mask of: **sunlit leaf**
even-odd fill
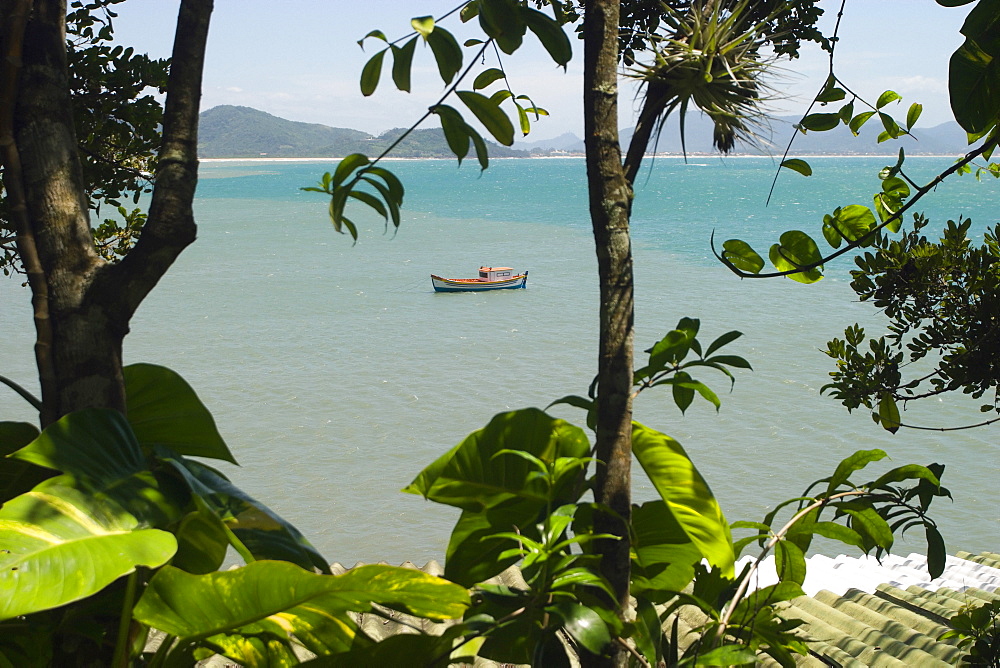
[[[898,94],[890,90],[885,90],[879,97],[875,105],[878,110],[893,102],[902,99]]]
[[[908,131],[912,129],[922,113],[922,105],[918,103],[914,103],[908,108],[906,123]]]
[[[741,240],[734,239],[726,241],[723,245],[723,250],[722,257],[738,269],[747,273],[754,274],[759,273],[764,266],[764,261],[759,254],[756,253],[749,244]]]
[[[418,34],[426,39],[435,29],[435,21],[433,16],[422,16],[411,19],[411,25]]]
[[[800,174],[807,177],[812,175],[812,168],[806,161],[799,159],[786,159],[779,165],[782,167],[787,168]]]
[[[787,278],[804,283],[812,283],[822,279],[822,265],[818,265],[822,257],[814,240],[801,231],[789,231],[782,234],[779,239],[780,243],[772,246],[769,256],[772,263],[778,271],[794,271],[813,265],[810,269],[789,274]]]
[[[900,414],[895,400],[891,393],[885,392],[879,400],[878,409],[878,414],[879,424],[887,431],[891,433],[896,433],[900,426]]]
[[[872,462],[881,460],[887,456],[884,450],[877,449],[870,450],[859,450],[843,460],[839,464],[828,484],[827,493],[828,496],[834,493],[840,485],[846,482],[852,473],[865,467]]]
[[[505,78],[505,75],[503,71],[497,68],[489,68],[479,74],[474,81],[473,86],[473,90],[479,90],[487,87],[495,81]]]

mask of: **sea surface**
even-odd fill
[[[196,204],[200,235],[141,306],[125,343],[126,363],[148,362],[171,366],[190,382],[213,413],[241,467],[221,467],[239,485],[297,525],[330,562],[441,560],[457,511],[399,492],[430,462],[504,410],[545,405],[568,394],[585,394],[596,370],[598,287],[582,159],[495,160],[487,171],[441,159],[388,163],[407,186],[402,225],[396,233],[366,211],[350,213],[361,229],[358,244],[332,230],[323,195],[305,192],[334,162],[203,162]],[[864,410],[851,413],[820,391],[834,365],[820,350],[857,321],[876,333],[880,316],[849,289],[849,258],[835,261],[824,280],[808,287],[785,279],[739,280],[713,258],[709,239],[743,238],[764,255],[783,230],[800,229],[820,238],[821,217],[840,205],[871,202],[885,158],[816,158],[809,178],[784,170],[769,206],[764,206],[777,163],[767,158],[659,158],[638,177],[633,226],[636,285],[636,351],[649,348],[684,316],[699,318],[704,343],[734,328],[745,335],[724,350],[747,357],[754,371],[738,371],[732,392],[725,376],[709,371],[697,376],[720,393],[721,411],[700,399],[682,416],[666,391],[645,393],[636,400],[636,419],[679,439],[705,475],[730,520],[759,520],[776,502],[801,494],[809,482],[830,474],[840,460],[858,449],[881,448],[893,459],[876,464],[862,482],[897,464],[941,462],[947,466],[943,481],[955,497],[933,509],[951,551],[1000,549],[1000,469],[996,427],[949,432],[903,430],[893,436],[881,430]],[[0,280],[0,372],[35,390],[29,296],[16,279]],[[948,179],[919,206],[936,225],[960,216],[972,217],[978,230],[998,222],[1000,183],[965,177]],[[471,276],[484,263],[531,271],[527,289],[480,294],[436,294],[428,275]],[[981,420],[976,403],[958,397],[922,402],[903,413],[904,422],[939,427]],[[30,406],[0,386],[1,419],[34,420]],[[906,164],[918,182],[949,166],[951,158],[910,158]],[[656,494],[636,466],[635,497],[643,501]],[[583,425],[583,412],[560,405],[551,413]],[[923,551],[922,535],[912,535],[896,551]]]

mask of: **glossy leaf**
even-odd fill
[[[578,643],[594,654],[600,654],[611,641],[611,635],[607,626],[599,614],[592,609],[579,603],[570,603],[566,602],[557,604],[547,609],[558,615],[562,622],[562,629]]]
[[[520,14],[528,28],[534,33],[553,60],[565,69],[572,56],[572,48],[568,37],[560,24],[552,18],[541,12],[527,7],[522,7]]]
[[[888,455],[884,451],[879,449],[874,449],[870,450],[860,450],[841,461],[829,481],[826,494],[827,496],[831,495],[843,484],[848,481],[851,474],[866,467],[869,463],[883,459]]]
[[[880,95],[875,105],[878,110],[893,102],[902,99],[898,94],[891,90],[887,90]]]
[[[169,566],[162,568],[152,579],[133,612],[137,620],[175,636],[184,642],[220,634],[269,633],[283,640],[290,633],[310,651],[323,654],[350,649],[357,629],[347,613],[370,611],[375,603],[421,617],[438,620],[460,617],[469,604],[468,592],[462,587],[415,569],[376,565],[358,567],[338,576],[313,574],[292,564],[276,561],[259,561],[238,569],[201,575],[193,575]]]
[[[482,124],[498,142],[506,146],[512,146],[514,139],[514,128],[506,114],[500,109],[498,105],[482,94],[471,91],[457,91],[457,95],[473,113]]]
[[[912,130],[912,129],[922,113],[922,105],[918,103],[912,103],[908,110],[906,120],[907,130]]]
[[[218,570],[223,563],[229,544],[225,530],[221,522],[207,511],[199,510],[185,516],[174,532],[178,543],[177,551],[171,562],[173,566],[193,574],[204,574]]]
[[[775,566],[778,577],[782,582],[791,582],[801,586],[804,582],[807,568],[804,554],[801,548],[791,540],[782,540],[777,542],[774,548]]]
[[[889,392],[883,394],[879,401],[877,415],[879,424],[887,431],[891,433],[896,433],[900,426],[900,414],[895,400]]]
[[[702,560],[701,550],[691,540],[664,501],[661,499],[647,502],[633,508],[632,525],[634,536],[632,547],[633,553],[632,592],[638,596],[644,596],[658,603],[664,603],[676,591],[680,591],[690,583],[694,576],[694,565]]]
[[[586,457],[590,449],[589,441],[581,429],[565,421],[553,418],[538,409],[531,408],[496,415],[486,427],[473,433],[428,467],[403,491],[422,495],[431,500],[474,511],[482,511],[498,502],[518,497],[533,498],[544,501],[547,493],[531,475],[535,468],[521,458],[495,455],[502,449],[517,449],[528,453],[549,464],[561,457]]]
[[[399,91],[410,92],[411,88],[411,77],[412,61],[418,38],[414,37],[401,47],[392,46],[393,61],[392,70],[392,75],[394,83]]]
[[[818,131],[828,131],[837,127],[841,122],[838,114],[834,113],[814,113],[806,116],[800,120],[799,125],[807,130]]]
[[[59,483],[57,479],[42,484],[33,491],[15,498],[0,507],[0,610],[0,620],[58,607],[94,594],[139,566],[154,568],[162,565],[174,554],[177,544],[172,534],[155,529],[140,529],[136,518],[109,499],[102,499]]]
[[[750,245],[743,241],[734,239],[726,241],[723,245],[723,250],[722,257],[738,269],[744,272],[752,274],[758,274],[764,266],[764,261],[759,254],[754,251]]]
[[[787,168],[800,174],[807,177],[812,175],[812,168],[806,161],[799,159],[786,159],[779,165],[782,167]]]
[[[231,483],[216,471],[195,461],[178,458],[168,451],[161,449],[158,453],[161,460],[172,467],[184,480],[206,509],[210,509],[232,535],[231,540],[237,541],[255,559],[281,559],[308,569],[316,568],[324,572],[330,572],[328,563],[293,525]]]
[[[377,88],[380,79],[383,61],[387,48],[376,53],[367,61],[362,70],[360,85],[362,94],[367,97],[372,95]]]
[[[800,231],[789,231],[782,234],[779,240],[781,242],[772,246],[769,256],[772,263],[778,271],[791,271],[819,263],[822,257],[815,242],[807,235]],[[822,279],[822,264],[804,271],[800,271],[787,275],[790,279],[803,283],[812,283]]]
[[[217,429],[214,419],[190,385],[177,373],[165,367],[149,364],[135,364],[124,367],[128,421],[140,445],[147,448],[164,445],[179,454],[217,459],[233,463],[237,463]]]
[[[757,659],[756,653],[751,649],[744,645],[734,644],[719,646],[703,654],[698,655],[695,665],[700,666],[731,666],[749,664],[755,663]]]
[[[637,459],[679,526],[712,566],[720,568],[730,575],[733,571],[734,557],[729,527],[715,498],[707,484],[679,443],[666,435],[633,422],[633,451]]]
[[[473,85],[473,90],[479,90],[487,87],[498,80],[504,79],[505,75],[503,71],[497,68],[488,68],[480,73],[475,79]]]
[[[859,114],[852,119],[851,120],[848,125],[854,135],[858,135],[861,127],[876,113],[872,111],[866,111]]]
[[[861,535],[867,549],[877,546],[884,550],[890,550],[894,540],[892,532],[888,524],[873,507],[853,503],[841,504],[840,508],[851,517],[851,527]]]
[[[976,41],[968,38],[965,43],[951,56],[949,70],[949,89],[952,111],[956,120],[967,132],[975,134],[987,130],[997,122],[997,110],[1000,106],[1000,87],[995,85],[1000,73],[1000,58],[995,57],[984,51]]]

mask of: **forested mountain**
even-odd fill
[[[363,153],[370,156],[377,155],[402,133],[404,129],[391,129],[376,137],[357,130],[291,121],[248,107],[223,105],[201,112],[199,133],[199,156],[208,158],[307,157],[343,157],[352,153]],[[453,158],[440,128],[416,130],[394,150],[393,157],[432,158]],[[490,157],[529,157],[527,151],[510,149],[487,141]]]

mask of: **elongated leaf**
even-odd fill
[[[912,103],[908,110],[906,122],[907,130],[912,130],[912,129],[922,113],[922,105],[918,103]]]
[[[526,7],[522,7],[520,13],[521,17],[527,26],[537,37],[553,60],[565,69],[572,56],[572,47],[568,37],[560,24],[556,21],[542,12]]]
[[[365,154],[355,153],[347,156],[339,162],[335,171],[332,182],[334,186],[339,186],[345,182],[355,170],[371,163]]]
[[[479,90],[487,87],[491,84],[498,80],[502,79],[506,76],[503,71],[497,68],[488,68],[480,73],[475,79],[473,85],[473,90]]]
[[[421,617],[440,620],[460,617],[470,603],[468,593],[464,588],[418,570],[376,565],[355,568],[340,576],[314,574],[284,562],[258,561],[239,569],[194,576],[167,565],[153,577],[134,611],[136,619],[186,641],[207,637],[215,634],[267,632],[281,638],[291,633],[310,650],[320,654],[350,649],[356,630],[347,612],[366,612],[378,604]]]
[[[431,33],[425,36],[427,42],[435,58],[441,78],[446,84],[450,84],[454,77],[462,69],[463,56],[461,48],[451,33],[437,25]]]
[[[891,433],[896,433],[900,427],[900,414],[895,400],[891,394],[887,392],[882,395],[879,402],[877,415],[879,424],[887,431]]]
[[[930,468],[920,465],[904,465],[893,469],[884,474],[869,485],[869,489],[878,489],[891,483],[900,482],[906,480],[925,480],[936,487],[940,486],[939,478],[933,473]]]
[[[632,593],[637,596],[643,596],[657,603],[664,603],[672,596],[672,592],[681,590],[691,582],[695,574],[694,565],[702,559],[701,553],[663,500],[654,500],[633,508],[632,525],[634,534],[633,551]]]
[[[488,151],[486,143],[478,132],[471,131],[469,135],[475,149],[478,160],[480,164],[481,171],[487,169],[489,162]]]
[[[483,95],[472,91],[456,91],[459,97],[483,125],[498,142],[506,146],[512,146],[514,138],[514,128],[506,114],[498,106]]]
[[[136,364],[124,367],[128,420],[140,445],[147,448],[165,446],[180,454],[218,459],[232,463],[237,463],[220,434],[211,414],[188,383],[177,373],[165,367],[149,364]]]
[[[436,105],[430,110],[439,116],[444,134],[449,147],[460,163],[468,153],[470,140],[469,135],[469,128],[458,111],[447,105]]]
[[[695,666],[731,666],[749,664],[755,663],[757,658],[756,653],[751,649],[743,645],[735,644],[721,646],[704,653],[698,655]]]
[[[943,538],[938,530],[931,525],[927,525],[925,529],[925,534],[927,542],[927,557],[928,573],[932,579],[940,577],[944,570],[946,564],[947,554],[945,543]]]
[[[376,53],[368,60],[362,70],[360,85],[362,94],[367,97],[372,95],[377,88],[380,78],[383,61],[385,54],[388,49],[384,49]]]
[[[859,114],[852,119],[851,120],[848,125],[852,132],[856,137],[859,133],[860,129],[875,113],[874,111],[867,111]]]
[[[411,88],[411,77],[412,61],[418,38],[414,37],[401,47],[392,46],[393,61],[392,70],[392,77],[397,89],[406,92],[410,92]]]
[[[779,165],[782,167],[787,168],[807,177],[812,175],[812,168],[806,161],[799,159],[786,159]]]
[[[99,500],[92,495],[60,484],[56,479],[10,501],[0,508],[0,610],[0,620],[57,607],[90,596],[140,566],[155,568],[165,563],[175,552],[177,545],[172,534],[155,529],[139,529],[136,518],[109,499]]]
[[[633,451],[637,459],[679,525],[709,563],[731,576],[733,571],[734,559],[730,530],[717,501],[703,478],[678,442],[666,435],[633,422]]]
[[[366,170],[366,174],[379,177],[385,182],[388,188],[394,202],[401,206],[403,202],[404,194],[404,188],[400,180],[390,171],[382,167],[371,167]]]
[[[883,459],[888,455],[884,451],[879,449],[874,449],[870,450],[860,450],[841,461],[829,481],[826,494],[828,496],[833,494],[841,485],[845,483],[853,472],[865,468],[869,463]]]
[[[710,357],[712,353],[742,336],[742,332],[734,330],[732,330],[716,338],[709,346],[705,352],[705,357]]]
[[[790,540],[780,540],[774,547],[776,572],[780,581],[794,583],[799,586],[803,585],[806,574],[806,563],[803,551],[796,543]]]
[[[852,545],[863,549],[863,542],[859,534],[850,528],[834,522],[816,522],[811,526],[812,531],[819,535],[830,539],[837,540],[848,545]]]
[[[844,503],[839,507],[851,517],[851,527],[861,535],[866,550],[876,546],[884,550],[889,550],[893,543],[894,539],[891,529],[888,524],[878,513],[874,508],[857,503]]]
[[[599,614],[592,609],[579,603],[564,602],[546,608],[560,617],[562,623],[562,627],[573,639],[592,653],[599,655],[611,641],[611,634],[606,624]]]
[[[876,103],[876,108],[880,109],[892,102],[902,99],[898,94],[891,90],[887,90],[880,95]]]
[[[835,128],[841,123],[839,114],[833,113],[814,113],[806,116],[798,123],[807,130],[818,131],[827,131]]]

